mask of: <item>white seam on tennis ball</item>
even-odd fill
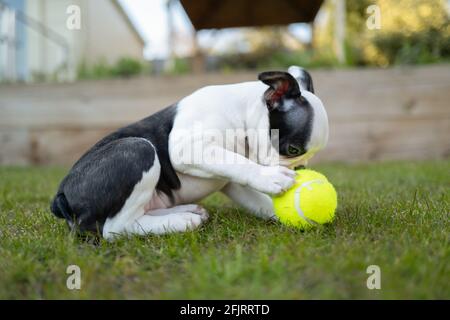
[[[318,223],[317,222],[306,217],[303,212],[300,205],[300,194],[302,189],[314,183],[317,183],[322,184],[326,182],[320,179],[315,179],[317,180],[313,180],[302,183],[299,187],[295,190],[294,201],[295,208],[300,217],[307,221],[309,223],[314,225],[318,225]]]

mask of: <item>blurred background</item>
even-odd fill
[[[0,164],[28,165],[71,164],[90,146],[103,136],[117,128],[142,118],[174,102],[202,86],[255,80],[258,72],[271,69],[286,69],[291,65],[299,65],[311,70],[318,96],[322,99],[329,113],[331,133],[328,149],[318,154],[314,161],[341,161],[416,160],[448,158],[450,154],[450,1],[442,0],[261,0],[257,2],[248,0],[0,0]]]

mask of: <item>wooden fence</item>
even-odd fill
[[[0,164],[26,165],[31,164],[71,164],[90,146],[103,136],[117,128],[142,118],[176,101],[196,89],[205,85],[237,82],[256,79],[256,72],[225,75],[217,74],[191,75],[176,77],[143,78],[124,80],[91,81],[69,84],[7,85],[0,86]],[[403,159],[424,159],[447,158],[450,154],[450,65],[435,65],[426,67],[329,71],[321,70],[312,72],[317,94],[322,99],[328,112],[330,123],[330,140],[327,148],[316,156],[315,161],[342,161],[346,162]]]

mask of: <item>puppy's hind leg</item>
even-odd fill
[[[158,209],[150,211],[127,223],[122,225],[122,227],[114,232],[110,231],[103,236],[106,238],[112,238],[116,235],[123,234],[130,234],[143,235],[154,234],[159,235],[177,232],[183,232],[195,229],[208,219],[208,214],[206,210],[198,205],[192,204],[187,205],[182,205],[165,209]]]
[[[156,234],[160,235],[162,234],[176,232],[182,232],[195,229],[208,219],[208,214],[206,210],[198,205],[193,204],[187,205],[182,205],[165,209],[158,209],[145,212],[145,207],[155,195],[155,188],[159,178],[160,172],[160,164],[158,158],[155,157],[154,165],[148,172],[144,173],[142,179],[136,186],[120,211],[112,218],[108,218],[105,223],[103,229],[103,237],[106,239],[113,239],[116,235],[133,234],[139,235]]]
[[[145,210],[147,205],[156,194],[156,186],[160,176],[161,167],[156,153],[155,152],[153,166],[142,175],[142,179],[135,185],[133,190],[118,213],[105,221],[103,228],[103,237],[106,239],[113,239],[118,235],[137,234],[135,235],[162,234],[173,232],[181,232],[194,229],[202,224],[208,217],[206,210],[197,205],[185,205],[164,209],[158,209],[147,212]]]
[[[136,220],[143,216],[145,213],[145,207],[150,201],[154,194],[156,186],[160,176],[161,169],[158,157],[155,153],[153,166],[148,171],[143,173],[142,179],[135,185],[133,190],[118,213],[114,216],[110,218],[107,218],[103,227],[103,237],[106,239],[113,239],[116,235],[130,233]]]
[[[128,230],[130,233],[142,235],[151,234],[158,234],[158,235],[177,232],[183,232],[195,229],[208,219],[208,214],[205,209],[198,205],[192,204],[187,204],[165,209],[159,209],[147,212],[146,214],[137,219],[134,223],[129,226]]]

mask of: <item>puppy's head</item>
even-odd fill
[[[269,111],[269,115],[270,129],[278,129],[279,135],[279,146],[280,161],[281,165],[293,168],[302,165],[306,165],[307,160],[311,158],[315,153],[326,146],[328,138],[328,118],[324,107],[321,101],[314,93],[312,78],[307,71],[298,67],[290,67],[289,72],[275,71],[264,72],[258,75],[258,79],[270,87],[265,91],[263,99]]]

